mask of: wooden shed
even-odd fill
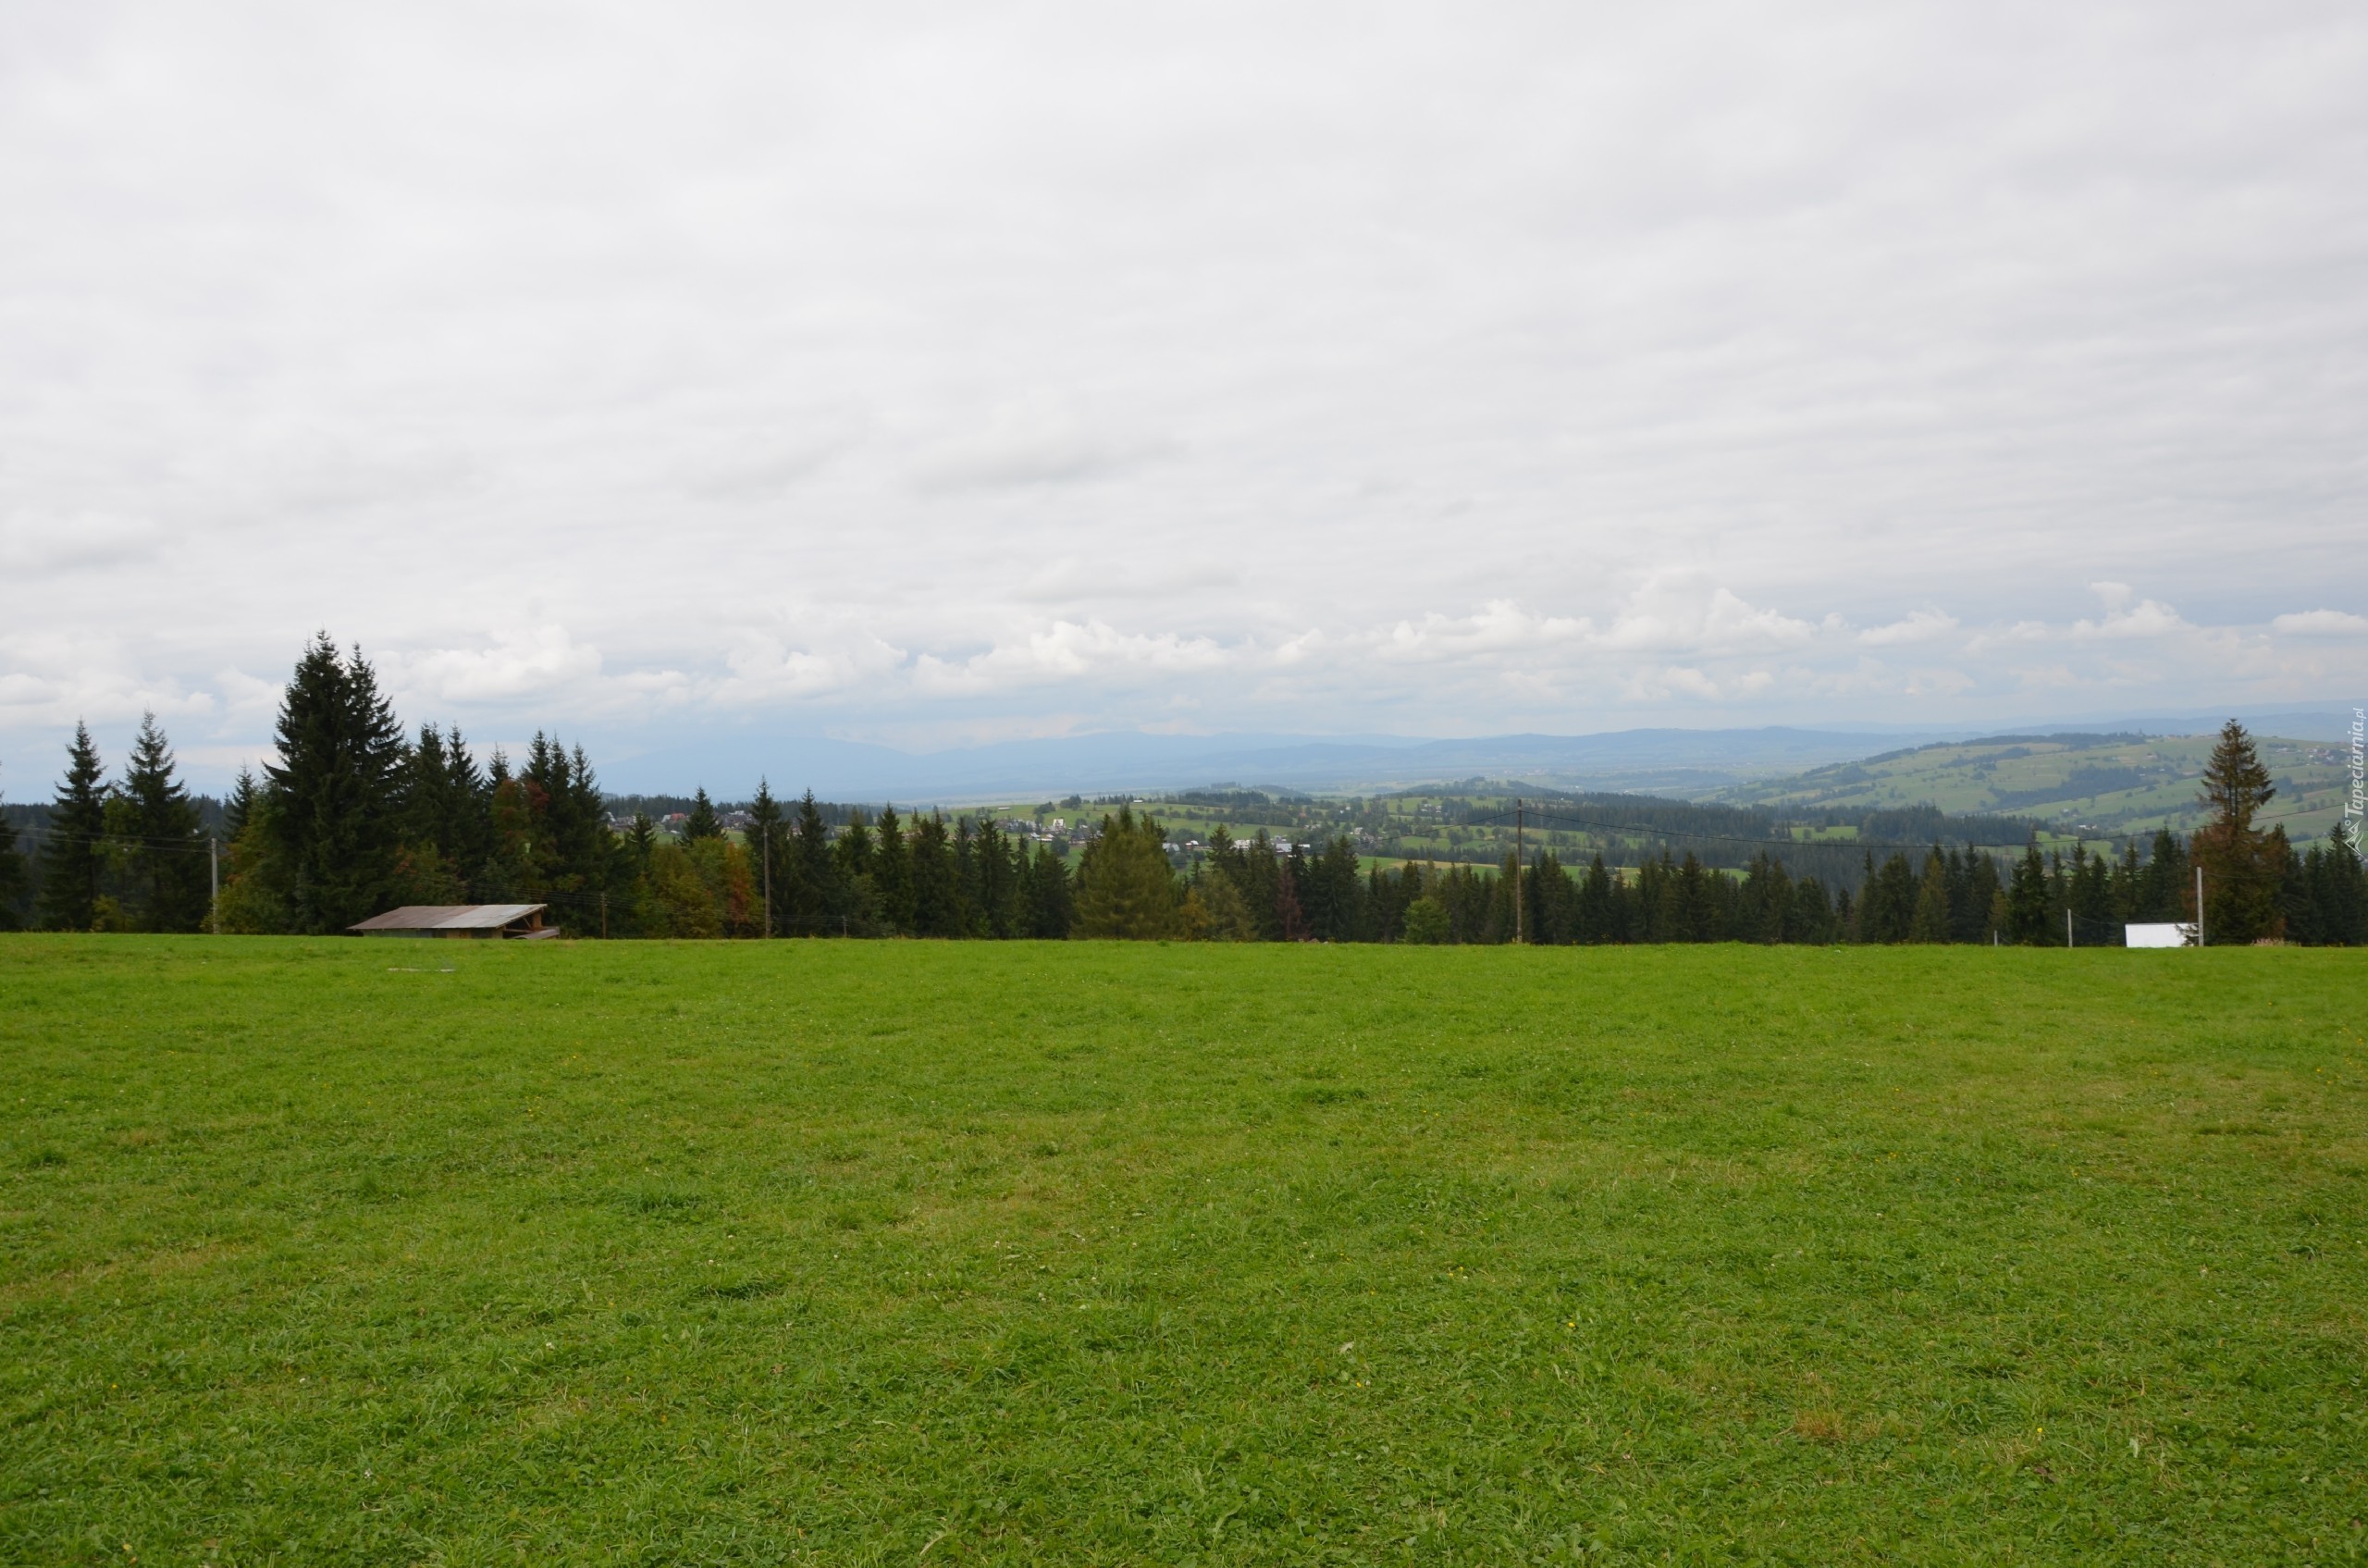
[[[438,906],[408,906],[397,907],[349,927],[351,932],[363,935],[421,937],[462,937],[501,939],[547,939],[558,936],[557,927],[546,928],[543,923],[547,904],[527,904]]]

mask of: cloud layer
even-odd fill
[[[2368,486],[2357,443],[2368,421],[2368,20],[2343,4],[1905,7],[1196,7],[1168,16],[1083,6],[555,12],[534,5],[182,7],[103,4],[28,8],[0,68],[0,788],[33,795],[75,717],[120,729],[153,706],[192,756],[252,751],[302,637],[324,625],[377,656],[408,716],[461,718],[481,735],[698,720],[927,745],[1100,726],[1474,733],[1655,722],[1963,722],[2128,706],[2354,698],[2368,643]]]

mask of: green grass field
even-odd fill
[[[1863,1562],[2340,1562],[2368,1554],[2368,965],[2350,951],[1340,948],[888,944],[581,945],[19,937],[0,939],[0,1561],[45,1563]]]

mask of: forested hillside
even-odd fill
[[[2283,789],[2241,727],[2230,722],[2202,769],[2198,829],[2104,841],[2044,834],[2027,820],[1912,806],[1687,803],[1648,796],[1466,788],[1337,801],[1241,789],[953,812],[777,798],[763,780],[747,801],[720,808],[702,788],[686,797],[607,798],[584,751],[540,733],[518,759],[496,748],[483,765],[457,730],[402,727],[366,661],[322,638],[306,649],[284,694],[271,764],[215,808],[182,788],[167,739],[151,718],[117,780],[80,729],[52,801],[19,814],[0,859],[0,920],[79,932],[335,932],[400,904],[541,903],[569,935],[623,937],[791,936],[1479,943],[1791,942],[2117,943],[2128,921],[2193,922],[2200,867],[2208,941],[2354,944],[2368,940],[2368,900],[2356,846],[2341,832],[2300,850],[2267,806]]]
[[[2172,736],[2123,734],[2059,734],[2002,736],[1906,749],[1777,779],[1730,785],[1713,798],[1785,812],[1859,812],[1928,805],[1951,813],[2006,813],[2038,820],[2053,831],[2094,841],[2150,834],[2161,828],[2189,834],[2209,816],[2197,793],[2216,741],[2210,735]],[[2279,793],[2274,818],[2298,844],[2324,839],[2341,816],[2348,781],[2348,753],[2332,740],[2258,737],[2257,749]]]

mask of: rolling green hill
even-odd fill
[[[1893,809],[1929,803],[1950,814],[1992,813],[2031,817],[2091,839],[2149,833],[2164,825],[2184,835],[2204,821],[2196,788],[2214,737],[2065,734],[2000,737],[1922,747],[1810,771],[1789,778],[1736,784],[1713,796],[1731,804],[1775,807],[1792,811]],[[2329,743],[2257,736],[2262,759],[2271,768],[2279,792],[2264,821],[2281,823],[2297,843],[2325,836],[2339,817],[2348,776],[2346,753]]]

